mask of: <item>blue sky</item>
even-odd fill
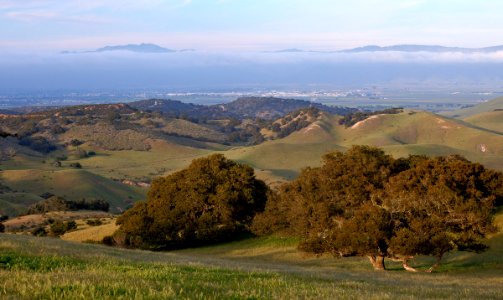
[[[0,49],[33,49],[51,51],[91,49],[107,45],[148,42],[175,49],[188,48],[212,51],[247,51],[298,48],[318,50],[335,50],[371,44],[383,45],[398,44],[440,44],[450,46],[479,47],[503,44],[503,0],[287,0],[103,0],[0,0]]]

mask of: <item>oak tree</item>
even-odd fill
[[[154,249],[165,249],[192,246],[232,239],[247,230],[256,212],[262,211],[266,201],[266,196],[268,189],[264,182],[255,178],[253,168],[227,159],[222,155],[216,154],[205,158],[195,159],[188,168],[164,177],[156,179],[152,184],[147,201],[138,203],[117,220],[120,227],[119,234],[126,246]]]

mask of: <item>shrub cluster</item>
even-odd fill
[[[39,214],[48,212],[53,211],[65,211],[86,210],[109,211],[109,203],[104,200],[100,199],[83,199],[75,201],[70,201],[58,196],[52,196],[44,200],[38,202],[32,205],[28,209],[28,214]]]

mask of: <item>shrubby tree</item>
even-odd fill
[[[84,198],[80,200],[74,201],[67,200],[64,198],[47,193],[48,198],[31,205],[28,209],[27,214],[40,214],[53,211],[65,211],[88,210],[95,210],[108,212],[109,208],[109,203],[102,199],[86,199]],[[45,195],[43,193],[42,197],[43,199]]]
[[[72,220],[65,222],[64,222],[60,220],[54,220],[50,226],[50,232],[52,236],[57,237],[61,236],[62,235],[71,230],[73,230],[77,228],[77,226],[76,222]]]
[[[159,178],[153,182],[146,202],[139,202],[120,217],[117,222],[121,226],[115,238],[126,246],[154,249],[162,249],[177,248],[198,245],[231,239],[246,231],[256,212],[262,211],[266,201],[266,196],[268,189],[264,182],[255,178],[253,169],[246,165],[237,163],[227,159],[222,155],[211,155],[211,156],[194,160],[188,168],[165,177]]]
[[[263,234],[278,232],[302,237],[300,249],[315,253],[331,253],[338,256],[367,256],[376,270],[385,269],[384,258],[399,259],[407,270],[415,271],[407,262],[416,255],[430,255],[438,258],[437,264],[445,253],[456,249],[480,251],[485,249],[481,242],[485,235],[493,230],[491,214],[495,203],[500,203],[503,198],[503,177],[501,173],[492,171],[457,156],[442,158],[430,158],[418,156],[395,160],[379,149],[366,146],[354,146],[345,153],[337,152],[326,155],[320,168],[306,168],[296,180],[285,185],[268,201],[265,212],[255,218],[253,228],[256,233]]]

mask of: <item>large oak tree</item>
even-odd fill
[[[264,182],[255,178],[254,171],[251,167],[227,159],[222,155],[217,154],[194,160],[188,168],[164,177],[156,179],[153,183],[149,192],[147,201],[138,203],[118,219],[119,228],[118,237],[122,236],[123,242],[128,246],[152,249],[164,249],[184,247],[229,240],[246,231],[256,212],[264,210],[268,189]]]
[[[363,146],[354,146],[345,153],[335,152],[324,156],[322,167],[305,169],[295,181],[286,184],[268,201],[265,212],[257,216],[253,228],[259,234],[281,232],[302,237],[301,250],[317,253],[330,253],[340,256],[367,256],[375,269],[385,269],[384,258],[400,259],[407,270],[416,270],[407,263],[415,255],[429,255],[437,257],[439,261],[446,252],[457,249],[478,251],[485,249],[481,242],[485,235],[493,230],[491,213],[495,203],[503,200],[503,177],[501,173],[486,169],[479,164],[475,164],[457,156],[445,158],[430,158],[418,156],[395,160],[378,148]]]

